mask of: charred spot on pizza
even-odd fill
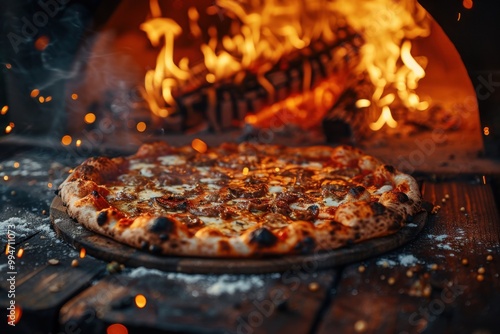
[[[228,253],[230,252],[232,248],[228,241],[226,240],[219,240],[218,244],[219,246],[219,250],[220,250],[224,253]]]
[[[405,203],[409,201],[409,199],[407,195],[405,193],[401,192],[396,192],[395,195],[396,193],[397,200],[401,203]]]
[[[100,195],[98,191],[97,190],[93,190],[91,193],[92,196],[96,198],[100,197]]]
[[[151,221],[148,226],[148,230],[151,232],[156,233],[160,233],[162,232],[168,234],[173,232],[175,228],[175,223],[168,218],[163,216],[162,217],[158,217]]]
[[[167,234],[161,233],[163,234],[159,234],[158,238],[162,241],[168,241],[170,238],[171,237]]]
[[[316,244],[315,240],[311,237],[309,236],[305,236],[301,241],[297,242],[297,243],[294,248],[295,251],[301,254],[308,254],[312,252],[315,248]]]
[[[259,245],[261,247],[270,247],[276,244],[276,243],[278,239],[271,231],[264,227],[252,231],[250,239],[250,243]]]
[[[366,190],[365,187],[361,186],[355,186],[349,190],[349,194],[355,198],[359,198]]]
[[[395,168],[391,165],[384,165],[384,169],[388,172],[392,174],[394,174],[396,172]]]
[[[373,211],[374,215],[381,215],[385,213],[386,208],[382,203],[378,202],[372,202],[371,201],[370,206]]]
[[[158,245],[151,244],[149,247],[149,251],[153,254],[160,254],[161,252],[161,247],[157,246]]]
[[[312,205],[307,208],[307,210],[312,216],[314,221],[318,216],[320,211],[320,209],[318,205],[317,205]]]
[[[107,211],[101,211],[97,216],[97,222],[98,226],[102,226],[106,223],[108,219],[108,215]]]
[[[148,250],[149,247],[149,243],[148,242],[143,240],[144,241],[141,241],[140,245],[140,249],[144,250]]]

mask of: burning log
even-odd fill
[[[204,76],[199,74],[185,86],[178,89],[186,93],[174,97],[176,107],[174,113],[180,114],[181,127],[185,129],[195,127],[200,124],[192,124],[193,114],[199,114],[196,118],[200,123],[202,119],[207,119],[211,130],[218,131],[241,126],[243,121],[257,127],[281,126],[286,122],[305,128],[316,127],[341,94],[354,68],[359,63],[359,49],[362,44],[361,36],[346,28],[346,39],[331,46],[316,42],[312,48],[297,53],[294,57],[280,62],[263,75],[265,80],[260,80],[256,73],[246,72],[243,79],[239,84],[235,83],[237,75],[210,85],[201,79],[196,83],[196,79]],[[304,111],[296,112],[300,109],[310,111],[309,116],[305,117]],[[194,89],[195,83],[199,86]]]

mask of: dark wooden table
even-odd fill
[[[478,175],[445,177],[427,174],[420,177],[425,200],[441,206],[437,214],[430,217],[423,231],[412,242],[391,252],[356,263],[324,270],[316,270],[313,263],[297,265],[282,273],[259,275],[191,275],[141,268],[125,268],[88,256],[81,258],[79,252],[57,237],[50,224],[49,209],[57,186],[81,159],[68,152],[39,148],[27,148],[2,152],[0,163],[0,241],[3,249],[0,258],[0,308],[7,317],[12,299],[22,312],[19,322],[13,327],[1,321],[0,333],[79,333],[162,333],[179,332],[202,333],[490,333],[498,333],[500,326],[500,222],[494,194],[495,177]],[[11,275],[5,248],[8,242],[7,231],[9,224],[14,232],[15,274]],[[15,297],[9,297],[10,277],[15,275]],[[135,300],[138,295],[145,296],[145,307]]]

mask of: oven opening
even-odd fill
[[[476,90],[457,50],[432,16],[417,1],[363,1],[325,0],[313,2],[209,0],[191,2],[154,0],[139,2],[129,0],[92,5],[92,10],[79,3],[54,4],[46,8],[31,3],[34,13],[17,22],[19,30],[7,36],[13,61],[6,60],[3,66],[5,89],[1,119],[4,137],[49,138],[49,142],[83,155],[106,147],[132,151],[144,141],[165,140],[174,144],[187,144],[198,138],[211,146],[224,141],[254,140],[263,143],[285,143],[291,145],[327,143],[357,145],[404,169],[408,164],[426,169],[423,160],[443,165],[443,157],[466,160],[484,150],[483,140],[491,130],[480,123]],[[58,19],[44,21],[42,14]]]

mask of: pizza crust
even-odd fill
[[[204,154],[195,152],[189,147],[174,148],[164,143],[143,144],[135,155],[119,158],[90,158],[76,168],[59,187],[59,194],[70,216],[88,229],[134,247],[156,254],[210,257],[254,257],[274,255],[306,254],[333,249],[398,232],[409,216],[415,215],[420,210],[421,196],[417,182],[410,176],[402,173],[355,148],[344,146],[333,148],[326,146],[290,148],[272,145],[226,144],[210,150]]]

